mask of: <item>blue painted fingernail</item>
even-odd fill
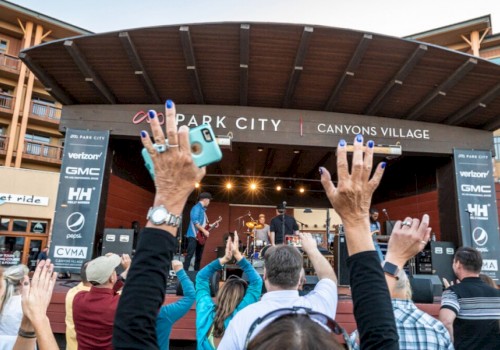
[[[171,101],[170,99],[166,101],[166,108],[167,108],[169,109],[173,107],[173,104],[172,99]]]
[[[322,167],[319,167],[319,172],[321,176],[323,174],[323,170]]]
[[[363,136],[360,134],[359,133],[356,137],[356,141],[359,142],[363,142]]]
[[[343,139],[342,138],[339,142],[339,146],[342,147],[344,147],[346,144],[345,140]]]
[[[381,164],[381,168],[384,169],[385,169],[386,165],[386,162],[382,162]]]
[[[147,134],[145,131],[141,131],[141,137],[144,138],[148,135]]]
[[[155,116],[155,112],[153,110],[149,110],[148,113],[150,119],[153,119]]]
[[[367,144],[369,148],[373,148],[374,146],[374,141],[370,140]]]

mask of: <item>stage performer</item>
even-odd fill
[[[270,241],[269,236],[270,238],[270,226],[266,223],[266,219],[265,214],[260,214],[258,219],[259,225],[260,225],[264,226],[260,229],[255,229],[255,239],[263,242],[263,245],[268,245]]]
[[[377,240],[377,235],[381,234],[381,227],[380,222],[377,221],[379,214],[378,210],[376,208],[372,207],[369,212],[370,212],[370,230],[372,234],[373,241],[375,248],[375,249],[380,260],[382,262],[384,259],[382,252]]]
[[[233,317],[238,311],[259,300],[262,290],[263,280],[252,266],[241,253],[238,248],[239,240],[236,231],[234,235],[234,240],[228,237],[224,256],[215,260],[205,267],[197,274],[196,281],[196,322],[198,349],[209,350],[216,349],[229,323]],[[215,272],[222,269],[234,256],[238,265],[248,277],[249,285],[247,282],[236,275],[229,276],[218,292],[214,303],[210,293],[210,279]]]
[[[190,212],[190,221],[187,232],[188,243],[187,250],[187,254],[184,263],[184,270],[188,272],[193,254],[195,256],[194,270],[199,272],[204,246],[197,241],[196,236],[197,231],[200,231],[207,239],[210,234],[206,227],[208,220],[206,213],[207,208],[209,205],[212,198],[211,194],[207,192],[202,192],[198,198],[198,203],[194,205]]]
[[[282,202],[277,207],[276,211],[277,215],[271,220],[270,229],[270,241],[271,245],[284,244],[285,235],[298,235],[299,231],[298,225],[296,221],[293,216],[286,215],[286,209]],[[285,229],[283,233],[283,220],[285,221],[284,227]]]

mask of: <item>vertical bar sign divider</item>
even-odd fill
[[[454,149],[454,155],[455,171],[462,245],[476,248],[482,254],[483,260],[482,272],[497,281],[500,277],[498,270],[498,260],[500,256],[500,242],[496,201],[496,194],[493,175],[492,153],[488,150]]]
[[[92,258],[93,247],[95,236],[106,161],[109,138],[109,131],[100,131],[67,129],[56,206],[49,255],[57,271],[80,272],[83,261]]]

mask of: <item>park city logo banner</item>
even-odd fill
[[[66,133],[64,154],[62,163],[52,237],[49,255],[58,271],[79,272],[83,261],[92,258],[93,247],[99,214],[99,207],[102,190],[109,138],[109,131],[98,131],[67,129]]]
[[[497,224],[498,220],[493,172],[492,156],[490,151],[459,149],[454,149],[454,160],[457,192],[462,245],[476,248],[483,256],[483,267],[482,272],[497,280],[500,276],[498,269],[498,260],[500,256],[500,238]]]

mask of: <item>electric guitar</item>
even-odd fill
[[[200,245],[205,245],[207,238],[199,229],[196,234],[196,238],[197,240]],[[222,221],[222,217],[220,215],[219,217],[216,221],[211,224],[207,224],[204,228],[208,231],[210,231],[217,226]]]

